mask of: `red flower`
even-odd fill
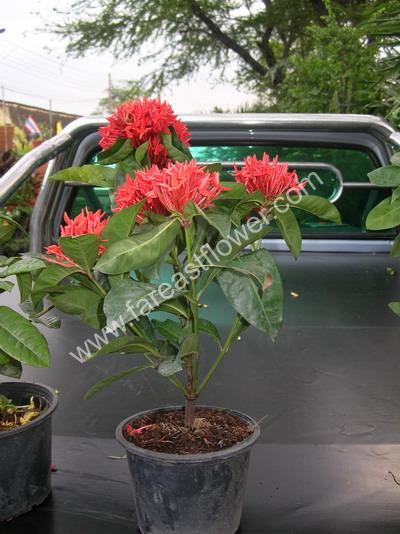
[[[300,182],[295,171],[289,172],[287,163],[279,163],[277,156],[271,160],[268,154],[264,153],[262,159],[258,160],[256,156],[248,156],[245,160],[243,167],[239,169],[234,165],[234,174],[236,181],[243,183],[245,185],[248,192],[261,191],[267,200],[272,200],[288,192],[300,192],[306,185],[306,181]]]
[[[64,213],[64,218],[65,224],[60,226],[60,232],[61,236],[78,236],[86,234],[94,234],[100,237],[109,219],[100,209],[93,213],[86,208],[72,220],[67,213]],[[55,256],[55,258],[47,257],[47,261],[66,267],[72,267],[76,266],[75,262],[63,253],[60,246],[57,244],[49,246],[45,249],[46,255]],[[99,257],[104,251],[105,247],[100,244],[98,253]]]
[[[229,189],[222,186],[219,181],[219,172],[208,173],[205,168],[198,165],[196,161],[192,160],[184,163],[169,163],[166,168],[161,169],[154,165],[149,169],[145,169],[136,173],[136,179],[132,179],[128,176],[125,183],[118,188],[115,197],[117,206],[116,211],[134,204],[145,198],[147,200],[142,211],[146,210],[165,215],[171,213],[183,213],[185,207],[190,200],[202,209],[212,207],[212,202],[218,197],[221,192]],[[143,220],[142,212],[138,217],[138,223]]]
[[[153,198],[151,197],[153,189],[153,178],[156,173],[160,172],[158,166],[154,165],[149,169],[136,172],[136,178],[132,179],[128,174],[126,177],[126,181],[115,191],[115,198],[116,208],[112,211],[119,211],[124,208],[131,206],[145,199],[147,199],[137,217],[137,222],[141,223],[144,218],[144,211],[150,211],[162,215],[167,215],[169,214],[167,210],[161,203],[158,198]]]
[[[190,137],[185,124],[177,118],[169,104],[158,99],[150,99],[145,98],[132,101],[122,104],[108,119],[109,125],[104,127],[100,127],[99,131],[101,135],[100,146],[105,150],[114,144],[116,140],[122,138],[129,139],[134,147],[136,148],[146,141],[149,141],[148,153],[151,164],[156,164],[161,167],[165,166],[169,160],[166,150],[160,139],[160,132],[170,133],[169,127],[173,127],[181,141],[188,147]]]

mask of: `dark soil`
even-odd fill
[[[238,417],[227,412],[213,410],[205,408],[197,408],[193,428],[185,428],[184,423],[184,411],[160,411],[134,420],[123,429],[124,437],[129,441],[140,447],[154,451],[175,454],[193,454],[219,451],[230,447],[248,438],[253,432],[253,427]]]

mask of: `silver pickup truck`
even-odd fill
[[[387,303],[400,294],[396,263],[387,255],[396,230],[370,232],[365,229],[366,216],[391,190],[371,185],[366,173],[389,162],[390,155],[400,148],[400,134],[382,119],[365,115],[261,114],[183,116],[192,134],[192,155],[202,162],[222,161],[226,179],[235,162],[240,163],[249,154],[266,152],[290,163],[302,179],[306,176],[313,191],[335,202],[342,216],[342,224],[331,224],[308,217],[300,218],[303,234],[303,253],[295,262],[280,239],[272,233],[263,245],[273,252],[282,272],[286,295],[283,327],[275,344],[253,329],[234,348],[213,386],[205,393],[204,402],[239,409],[262,421],[262,437],[253,464],[254,474],[241,532],[245,534],[288,533],[396,533],[400,524],[400,489],[395,480],[400,438],[400,320],[388,310]],[[106,357],[81,365],[73,355],[91,332],[77,318],[61,315],[62,329],[46,331],[52,354],[52,370],[25,369],[23,377],[45,382],[61,391],[61,402],[55,422],[55,435],[70,436],[56,443],[67,459],[66,443],[92,443],[97,455],[103,438],[111,438],[117,422],[131,413],[179,400],[173,389],[156,376],[138,376],[101,392],[94,401],[81,401],[88,387],[108,374],[125,369],[128,356]],[[66,167],[94,162],[99,151],[97,127],[107,124],[104,118],[82,118],[70,124],[62,133],[33,150],[0,179],[0,205],[4,205],[37,165],[51,159],[46,176]],[[51,182],[45,179],[30,222],[30,249],[39,252],[57,239],[63,211],[76,215],[85,205],[110,210],[108,190],[76,183]],[[100,476],[97,491],[106,486],[102,512],[107,523],[121,532],[131,532],[131,519],[107,517],[108,499],[118,498],[118,483],[112,492]],[[232,314],[216,286],[208,301],[215,323],[228,326]],[[72,493],[68,496],[85,518],[81,526],[55,532],[103,532],[82,503]],[[18,307],[14,293],[0,295],[1,302]],[[61,513],[62,503],[49,504],[51,513]],[[86,473],[93,474],[94,466],[86,466]],[[102,506],[100,498],[92,506]]]

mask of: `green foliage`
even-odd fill
[[[105,97],[100,100],[95,113],[104,114],[110,114],[114,111],[116,107],[127,101],[141,97],[150,96],[148,91],[145,91],[137,81],[127,81],[116,84],[110,86]]]
[[[105,167],[98,165],[85,165],[80,167],[74,167],[61,170],[50,177],[50,181],[61,181],[80,182],[101,187],[113,187],[116,175],[116,169]]]
[[[151,92],[159,91],[177,80],[188,79],[202,67],[207,66],[217,79],[222,78],[255,94],[259,98],[255,104],[242,106],[241,111],[330,112],[372,112],[386,116],[398,123],[400,119],[400,99],[398,79],[400,11],[396,0],[378,0],[345,2],[336,0],[318,0],[310,2],[297,2],[285,0],[262,2],[203,0],[138,0],[133,4],[128,0],[105,0],[94,4],[91,0],[72,0],[67,14],[63,13],[56,24],[52,23],[48,29],[67,41],[67,52],[80,57],[92,50],[111,51],[117,59],[123,59],[150,49],[141,59],[153,69],[138,82],[127,82],[126,88],[115,88],[116,102],[124,101],[130,90],[134,96],[141,96],[144,87]],[[108,100],[114,99],[113,88]]]
[[[148,231],[116,242],[108,247],[106,251],[100,258],[95,267],[97,271],[107,274],[118,274],[133,270],[139,269],[154,264],[169,248],[172,244],[179,231],[179,223],[176,219],[171,219],[166,222]]]
[[[44,337],[30,321],[22,317],[21,315],[7,307],[0,306],[0,351],[9,357],[20,362],[36,367],[48,367],[50,363],[50,357],[47,343]]]

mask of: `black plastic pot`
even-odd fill
[[[136,507],[138,526],[143,534],[234,534],[239,528],[244,496],[251,447],[259,437],[260,431],[258,424],[251,418],[238,412],[219,408],[207,407],[213,409],[230,413],[239,417],[254,426],[254,432],[249,438],[227,449],[211,453],[184,455],[159,453],[138,447],[124,438],[122,429],[136,419],[160,410],[146,411],[125,419],[116,429],[116,438],[126,450],[132,480],[133,494]],[[179,407],[168,407],[161,410],[181,409]]]
[[[9,520],[27,512],[44,501],[51,491],[51,418],[58,402],[57,394],[49,387],[42,385],[25,382],[0,382],[0,394],[4,395],[17,404],[28,404],[32,396],[40,398],[46,407],[45,411],[38,417],[25,425],[8,431],[0,431],[0,521]]]

